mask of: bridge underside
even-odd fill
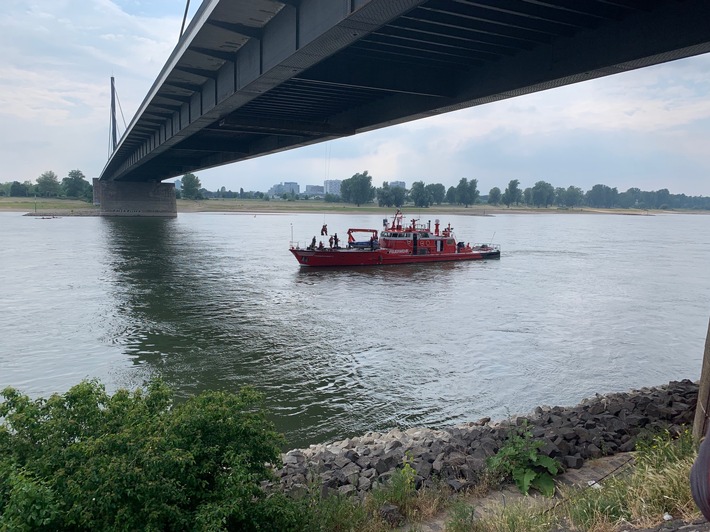
[[[710,2],[699,0],[431,0],[206,0],[165,66],[101,176],[101,181],[158,181],[195,171],[451,111],[651,65],[710,51]]]

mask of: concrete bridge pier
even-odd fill
[[[151,182],[121,182],[102,180],[93,178],[94,204],[100,205],[101,216],[172,217],[177,217],[175,188],[173,183]]]

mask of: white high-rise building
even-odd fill
[[[340,195],[340,191],[342,180],[324,180],[324,188],[325,194]]]

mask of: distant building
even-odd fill
[[[267,194],[271,196],[281,196],[285,193],[286,194],[290,194],[292,193],[296,195],[300,194],[300,187],[298,183],[294,182],[283,182],[285,183],[275,184],[268,190]]]
[[[178,179],[174,182],[175,190],[180,191],[181,191],[182,187],[182,181],[179,179]]]
[[[305,193],[311,195],[324,195],[324,186],[312,185],[306,185]]]
[[[286,193],[299,194],[300,192],[300,187],[298,183],[296,182],[284,182],[283,184],[284,190]]]
[[[406,183],[403,181],[389,181],[389,184],[390,188],[398,187],[406,189]]]
[[[340,195],[341,186],[342,180],[324,180],[324,190],[325,194]]]

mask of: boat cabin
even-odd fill
[[[471,248],[461,242],[457,243],[453,235],[453,228],[449,225],[441,231],[439,220],[435,220],[434,230],[432,232],[430,220],[427,224],[421,224],[414,218],[407,227],[403,225],[401,212],[397,211],[391,224],[388,224],[386,218],[383,222],[384,228],[380,233],[379,244],[381,249],[387,249],[391,253],[405,253],[415,255],[450,253],[458,253]]]

